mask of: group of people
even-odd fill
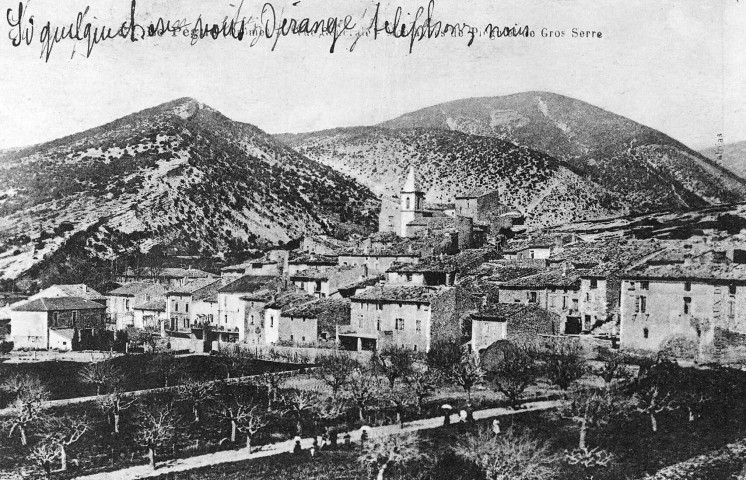
[[[458,423],[461,424],[470,423],[474,423],[473,408],[469,402],[465,408],[460,410]],[[444,420],[443,425],[446,426],[451,424],[451,416],[454,409],[449,405],[446,404],[441,407],[444,411]],[[495,436],[499,436],[501,432],[500,427],[500,422],[496,417],[492,423],[492,431]]]

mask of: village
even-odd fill
[[[719,384],[746,360],[746,252],[731,235],[717,240],[636,238],[620,235],[590,235],[528,228],[521,212],[501,203],[499,192],[479,189],[462,192],[450,203],[428,204],[414,168],[409,166],[397,197],[384,197],[376,234],[344,240],[325,235],[305,236],[296,249],[272,249],[257,258],[213,272],[192,268],[126,269],[104,293],[84,284],[56,284],[0,308],[7,368],[34,362],[83,362],[77,375],[54,387],[37,377],[7,370],[2,386],[8,437],[4,449],[16,471],[63,475],[117,469],[122,478],[141,478],[143,451],[153,472],[160,463],[183,469],[207,455],[224,455],[217,463],[275,455],[296,455],[299,470],[333,478],[333,469],[363,464],[363,474],[346,478],[389,478],[386,468],[405,479],[427,455],[418,429],[445,429],[427,442],[457,442],[460,459],[488,473],[484,455],[509,456],[513,469],[536,461],[537,475],[521,478],[621,478],[632,457],[638,474],[684,460],[696,450],[668,452],[665,440],[697,427],[703,443],[722,426],[729,441],[743,436],[738,406],[726,400],[739,393],[743,382]],[[538,444],[514,428],[502,433],[499,415],[534,429],[560,421],[579,427],[579,442],[560,456],[549,455],[550,444]],[[88,447],[87,467],[68,466],[68,451],[84,434],[101,439]],[[650,462],[639,462],[640,449],[620,450],[619,435],[644,436]],[[85,402],[101,405],[106,427],[90,427]],[[452,478],[456,470],[432,473],[450,461],[445,453],[424,478]],[[319,465],[313,454],[340,448],[342,458]],[[464,436],[465,426],[481,420],[491,429]],[[230,426],[230,435],[211,429],[202,417]],[[515,446],[527,443],[535,456],[529,461]],[[725,399],[712,396],[715,386],[726,389]],[[63,413],[50,417],[41,412],[51,409]],[[26,445],[39,438],[30,454]],[[653,465],[663,455],[669,463]]]
[[[102,294],[85,285],[54,285],[0,310],[15,350],[81,350],[103,330],[146,332],[195,352],[215,350],[222,344],[235,344],[258,350],[270,347],[333,348],[374,351],[390,344],[426,353],[438,341],[457,340],[479,353],[497,341],[526,336],[566,336],[636,352],[667,352],[679,358],[701,361],[735,361],[742,352],[746,323],[742,318],[746,303],[746,252],[734,241],[639,240],[611,236],[585,240],[576,234],[525,232],[520,213],[500,203],[498,192],[476,190],[457,196],[452,204],[426,205],[413,168],[409,169],[398,198],[384,198],[378,233],[351,242],[322,235],[303,237],[299,250],[271,250],[260,258],[223,268],[219,275],[191,268],[165,268],[153,271],[125,271],[111,290]]]

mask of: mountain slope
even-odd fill
[[[435,202],[451,202],[456,194],[478,187],[500,190],[504,202],[529,214],[529,223],[536,225],[554,224],[592,217],[607,216],[614,212],[628,210],[622,200],[603,187],[581,178],[566,164],[542,153],[494,138],[474,136],[458,132],[433,129],[391,129],[375,127],[360,127],[348,129],[339,129],[283,138],[301,153],[350,175],[380,194],[397,194],[408,164],[416,166],[421,185],[427,193],[426,201]]]
[[[250,250],[287,241],[306,232],[330,232],[343,223],[365,231],[374,225],[378,201],[367,188],[323,165],[299,155],[254,126],[233,121],[192,99],[181,99],[119,119],[104,126],[41,145],[0,154],[0,267],[0,276],[11,279],[59,249],[72,236],[85,231],[85,243],[91,254],[110,259],[122,253],[124,244],[146,250],[158,243],[192,254]]]
[[[701,151],[701,154],[742,178],[746,178],[746,141],[730,143],[723,146],[721,158],[718,158],[718,147],[709,148]]]
[[[545,92],[527,92],[507,96],[458,100],[419,110],[379,125],[388,128],[411,128],[416,127],[449,129],[477,135],[496,137],[538,150],[568,162],[597,182],[622,195],[650,192],[653,207],[672,206],[686,208],[703,206],[709,203],[733,202],[746,198],[746,182],[688,147],[658,131],[576,99]],[[669,191],[661,191],[660,185],[665,184]]]

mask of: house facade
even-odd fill
[[[459,317],[461,310],[456,287],[390,286],[381,285],[367,288],[351,298],[350,315],[350,325],[338,328],[337,336],[342,347],[351,350],[375,350],[387,345],[397,345],[417,351],[428,351],[434,342],[443,340],[460,338],[461,332]]]
[[[134,319],[135,315],[134,306],[143,304],[160,299],[165,299],[167,291],[167,287],[163,284],[138,282],[139,283],[129,283],[109,292],[107,296],[108,300],[107,305],[109,319],[117,330],[122,330],[135,325]]]
[[[99,303],[90,301],[79,297],[55,297],[51,298],[40,298],[17,305],[11,308],[11,337],[15,348],[73,350],[73,337],[77,336],[76,340],[81,342],[94,337],[105,328],[106,307]]]

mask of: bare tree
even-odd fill
[[[415,434],[408,434],[406,435],[391,435],[382,437],[374,440],[370,445],[359,457],[359,461],[371,471],[376,473],[377,480],[383,480],[385,472],[393,465],[403,465],[420,460],[427,460],[429,457],[425,450],[420,447],[420,441]]]
[[[365,414],[368,408],[379,396],[381,389],[379,382],[379,378],[365,371],[357,371],[351,377],[343,393],[345,397],[350,399],[357,407],[360,422],[366,422]]]
[[[200,382],[193,379],[188,379],[177,387],[178,396],[181,401],[189,403],[192,409],[193,416],[195,424],[201,422],[202,413],[206,405],[210,402],[215,399],[215,393],[212,384],[208,382]]]
[[[56,446],[49,442],[42,441],[33,448],[30,454],[30,459],[34,460],[44,471],[47,477],[51,476],[52,464],[58,455],[59,452]]]
[[[105,391],[110,391],[119,383],[122,377],[122,372],[109,361],[102,361],[89,364],[80,372],[80,377],[83,382],[96,386],[96,396],[100,395]]]
[[[136,399],[126,400],[122,391],[116,388],[114,391],[99,400],[99,404],[106,415],[112,428],[113,433],[118,434],[120,433],[121,416],[126,410],[136,403]]]
[[[314,377],[322,381],[332,389],[332,394],[336,397],[338,393],[349,381],[353,373],[360,367],[359,363],[348,354],[338,351],[336,351],[331,354],[318,356],[315,361],[316,367],[313,373]]]
[[[705,394],[690,391],[684,393],[679,396],[679,403],[687,409],[689,422],[693,422],[697,418],[703,413],[706,406],[712,399],[710,396]]]
[[[408,387],[416,399],[416,406],[418,415],[422,413],[422,408],[425,398],[433,393],[438,383],[438,374],[425,365],[419,368],[415,368],[410,375],[406,377],[405,381]]]
[[[593,374],[603,379],[603,380],[608,388],[614,380],[622,380],[630,377],[630,373],[628,368],[626,365],[628,358],[625,354],[619,351],[611,351],[603,355],[601,366],[592,369]]]
[[[481,363],[477,354],[464,351],[459,362],[452,366],[449,375],[450,380],[457,385],[461,386],[467,394],[467,401],[471,403],[471,392],[474,387],[484,382],[486,372],[482,367]]]
[[[17,430],[19,436],[21,445],[25,447],[28,443],[28,430],[42,419],[42,411],[40,403],[32,401],[31,402],[18,399],[13,404],[11,411],[7,418],[3,423],[4,428],[9,431],[8,435],[9,439]]]
[[[645,390],[634,394],[631,400],[631,406],[639,413],[649,416],[653,433],[658,431],[658,424],[656,415],[665,411],[672,411],[678,408],[670,393],[662,395],[658,386],[655,385]]]
[[[587,364],[583,354],[582,348],[578,343],[564,340],[556,340],[548,344],[546,351],[543,352],[542,359],[544,362],[544,373],[551,382],[563,390],[567,390],[573,383],[581,378],[587,372]]]
[[[252,381],[259,386],[265,386],[267,389],[267,399],[268,397],[267,407],[268,411],[272,411],[273,405],[279,401],[278,394],[279,391],[286,379],[283,375],[277,373],[267,372],[256,378]]]
[[[313,413],[313,412],[320,400],[316,394],[303,390],[298,390],[283,396],[283,403],[286,407],[296,418],[296,429],[297,435],[302,436],[303,430],[303,420]]]
[[[145,407],[138,412],[137,423],[137,428],[134,437],[135,443],[148,450],[149,465],[154,469],[156,468],[156,457],[158,450],[171,442],[176,434],[176,429],[177,421],[172,409],[168,406],[152,406]]]
[[[599,391],[591,389],[583,389],[577,388],[568,393],[567,402],[560,408],[559,413],[564,418],[568,418],[579,425],[579,435],[578,450],[587,450],[587,444],[586,439],[588,430],[594,427],[603,425],[607,423],[614,411],[615,406],[610,391]]]
[[[503,356],[488,376],[490,382],[496,390],[504,394],[508,399],[512,407],[516,408],[519,404],[520,398],[527,387],[534,383],[541,373],[541,369],[537,362],[533,346],[529,344],[507,344],[502,352]]]
[[[386,377],[389,383],[389,387],[392,391],[395,387],[396,380],[405,378],[411,373],[415,359],[413,351],[402,346],[390,345],[374,353],[371,359],[371,364],[374,372],[378,373]]]
[[[558,457],[552,453],[548,444],[534,439],[526,432],[518,434],[511,429],[498,436],[494,435],[486,429],[480,429],[476,435],[469,435],[459,441],[454,449],[456,455],[471,461],[480,468],[488,480],[548,480],[558,476]]]
[[[232,443],[236,443],[237,439],[237,433],[240,431],[247,435],[247,447],[250,451],[251,442],[251,438],[256,432],[267,424],[260,412],[257,406],[250,397],[238,394],[229,393],[225,395],[223,400],[217,406],[215,412],[218,417],[226,421],[230,424],[230,436],[223,440],[228,440]]]
[[[147,371],[158,376],[163,382],[163,387],[169,387],[170,384],[173,384],[173,380],[184,374],[183,365],[173,353],[167,352],[161,352],[153,355],[150,359]]]
[[[27,432],[30,427],[41,420],[43,416],[41,403],[49,397],[49,393],[38,377],[26,374],[17,374],[6,379],[0,387],[4,391],[10,392],[15,398],[10,415],[3,423],[4,427],[8,429],[10,438],[17,430],[22,445],[27,446]]]
[[[66,471],[68,468],[68,460],[67,449],[81,438],[89,428],[89,422],[87,417],[73,417],[68,415],[60,417],[49,417],[45,423],[45,429],[48,433],[45,436],[46,441],[54,445],[58,449],[61,465],[61,471]]]

